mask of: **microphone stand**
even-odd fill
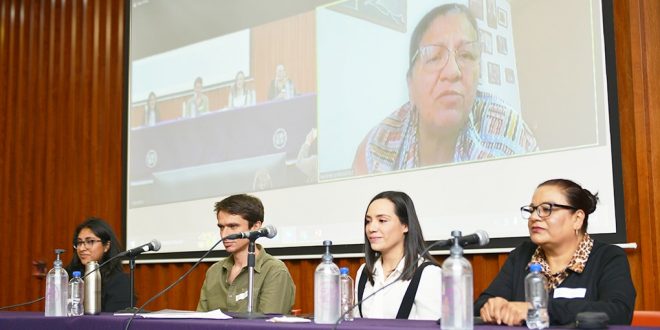
[[[140,310],[135,306],[134,285],[135,259],[137,255],[131,254],[126,254],[129,258],[129,270],[130,292],[130,306],[117,312],[120,313],[136,313]]]
[[[246,313],[228,313],[232,316],[236,318],[254,319],[267,318],[266,314],[258,313],[253,311],[253,297],[254,275],[254,269],[256,261],[255,242],[258,237],[249,237],[248,253],[247,257],[248,273],[248,304]]]
[[[135,256],[130,256],[129,263],[129,268],[130,288],[130,305],[129,309],[132,310],[136,310],[134,298],[134,281],[135,261]]]
[[[253,292],[254,278],[255,256],[255,244],[256,238],[254,239],[250,238],[249,242],[248,251],[247,261],[248,269],[248,301],[247,312],[250,316],[253,312]]]

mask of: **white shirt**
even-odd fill
[[[436,320],[441,317],[442,291],[442,272],[440,267],[433,265],[424,268],[409,317],[409,319],[426,320]],[[393,284],[362,303],[362,317],[369,318],[395,319],[404,296],[411,280],[403,281],[400,280]],[[394,271],[385,279],[381,258],[379,258],[374,265],[374,286],[367,280],[363,294],[363,299],[367,297],[372,293],[395,280],[403,271],[405,263],[405,257],[401,260]],[[359,279],[366,264],[362,264],[358,271],[355,281],[355,301],[358,302],[357,293]],[[359,307],[355,307],[355,316],[360,317]],[[419,264],[424,263],[421,259]]]

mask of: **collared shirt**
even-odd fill
[[[537,151],[538,147],[534,136],[532,132],[523,120],[521,115],[493,96],[482,92],[477,92],[477,96],[465,127],[460,132],[456,143],[453,162],[460,162],[501,157]],[[414,168],[420,166],[418,131],[419,111],[409,102],[386,118],[367,134],[364,157],[368,173],[373,173]]]
[[[593,241],[588,234],[585,233],[578,245],[578,247],[574,253],[566,268],[561,271],[554,273],[552,273],[544,252],[541,247],[537,247],[531,259],[530,263],[539,263],[542,267],[542,272],[548,281],[547,285],[548,289],[555,289],[569,276],[569,270],[578,273],[582,273],[587,263],[588,259],[593,247]]]
[[[288,314],[293,306],[295,297],[295,286],[286,266],[283,262],[268,254],[264,248],[257,244],[258,253],[256,257],[254,271],[253,302],[253,311],[261,313],[275,313]],[[246,312],[248,303],[248,270],[245,266],[231,284],[227,282],[228,276],[234,264],[234,258],[230,256],[212,265],[208,270],[200,295],[197,311],[207,311],[220,309],[224,312]]]
[[[408,319],[435,320],[439,319],[441,315],[442,293],[442,275],[441,268],[437,266],[432,265],[424,268],[412,308]],[[367,318],[395,319],[404,296],[410,282],[410,280],[404,281],[400,280],[393,284],[362,303],[362,316]],[[374,265],[373,285],[367,280],[363,294],[363,299],[367,297],[377,290],[391,283],[399,277],[404,270],[405,262],[405,258],[400,261],[395,269],[385,279],[381,258],[379,258]],[[361,274],[365,267],[363,263],[357,273],[356,279],[360,278]],[[355,316],[360,317],[359,309],[355,308]],[[355,301],[357,301],[357,286],[356,284]],[[423,263],[422,259],[419,264]]]

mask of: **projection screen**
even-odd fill
[[[412,196],[427,241],[446,239],[455,228],[467,234],[481,228],[490,234],[493,248],[510,248],[527,236],[526,220],[521,218],[519,208],[529,203],[536,185],[550,178],[568,178],[599,194],[600,204],[590,219],[588,232],[614,244],[625,242],[618,130],[611,5],[610,0],[509,0],[419,1],[393,0],[305,1],[130,0],[128,82],[126,137],[125,230],[127,249],[159,238],[163,249],[151,259],[193,256],[211,247],[219,238],[213,204],[230,194],[249,193],[261,198],[265,207],[265,223],[277,227],[277,237],[258,241],[278,256],[315,255],[324,240],[332,240],[338,253],[362,252],[364,213],[372,196],[384,190],[401,190]],[[447,63],[467,84],[461,100],[468,108],[450,159],[428,163],[421,155],[428,122],[424,114],[425,90],[436,94],[439,78],[421,78],[415,66],[417,57],[427,59],[410,40],[421,18],[436,7],[455,2],[467,8],[478,26],[469,33],[478,53],[465,53],[468,46],[444,45],[448,58]]]

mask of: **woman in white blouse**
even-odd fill
[[[394,191],[385,191],[375,196],[369,204],[365,217],[365,263],[359,268],[356,279],[356,301],[365,300],[356,310],[355,316],[367,318],[437,320],[441,315],[441,287],[442,277],[441,268],[428,252],[421,254],[426,246],[412,200],[406,193]],[[371,294],[393,282],[395,282],[369,298]]]
[[[234,83],[230,88],[228,99],[228,107],[230,108],[247,106],[255,104],[255,92],[251,89],[246,86],[245,77],[244,73],[242,71],[238,71],[235,77]]]

